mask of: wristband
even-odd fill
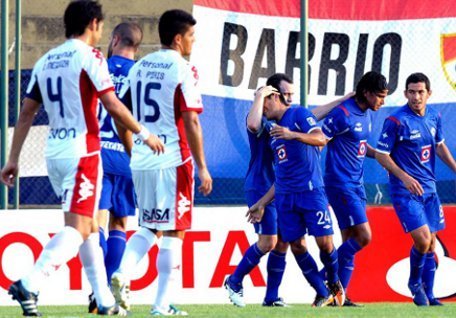
[[[141,125],[141,127],[140,131],[136,134],[141,141],[147,140],[150,136],[151,135],[149,131],[145,126]]]

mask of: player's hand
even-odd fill
[[[147,146],[149,146],[153,152],[159,155],[159,154],[164,153],[165,149],[165,147],[163,143],[159,138],[157,135],[151,134],[150,134],[149,138],[143,141]]]
[[[198,187],[198,191],[204,195],[205,196],[209,195],[211,193],[212,189],[212,178],[207,168],[202,168],[204,169],[198,169],[198,176],[201,182],[200,186]]]
[[[247,220],[250,224],[251,222],[252,224],[261,222],[262,219],[264,214],[264,206],[260,204],[257,202],[251,207],[249,209],[246,214]]]
[[[288,128],[277,125],[274,125],[270,131],[271,138],[272,137],[277,139],[281,139],[288,140],[294,139],[294,132],[290,131]]]
[[[15,179],[18,175],[19,168],[17,163],[7,162],[7,163],[3,168],[1,171],[0,180],[1,182],[9,187],[13,187],[14,185]]]
[[[411,176],[407,175],[402,181],[407,189],[413,194],[420,196],[421,196],[424,194],[424,190],[419,182]]]
[[[280,93],[277,89],[269,85],[267,86],[263,86],[257,89],[257,90],[254,94],[255,97],[258,98],[264,98],[273,94],[279,95]]]

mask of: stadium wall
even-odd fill
[[[229,303],[223,284],[225,277],[233,272],[242,255],[256,239],[252,226],[245,221],[245,207],[197,207],[194,212],[193,229],[186,234],[183,246],[182,263],[182,280],[178,282],[179,293],[175,303],[188,304]],[[409,253],[412,242],[409,235],[404,234],[392,207],[370,207],[368,212],[373,238],[372,243],[357,255],[356,266],[348,292],[351,298],[360,302],[411,301],[407,285],[409,270]],[[63,225],[63,216],[60,210],[22,210],[18,211],[0,211],[0,295],[0,306],[15,305],[6,291],[10,283],[28,273],[45,244]],[[52,275],[40,291],[40,305],[66,304],[87,304],[87,297],[91,290],[78,258],[74,258]],[[456,206],[445,206],[446,229],[439,232],[436,250],[438,261],[434,291],[437,297],[456,302]],[[132,281],[132,303],[137,304],[149,304],[155,294],[157,286],[155,262],[158,249],[155,245],[138,266]],[[312,303],[315,293],[304,278],[292,255],[287,253],[287,266],[279,294],[290,303]],[[266,275],[266,261],[264,260],[244,281],[244,294],[247,303],[259,303],[264,298]],[[308,238],[309,251],[314,255],[318,255],[318,249],[313,238]],[[336,246],[340,244],[340,233],[336,232],[334,237]],[[136,222],[133,218],[129,223],[131,231],[136,229]],[[316,258],[320,268],[323,266]],[[365,292],[368,285],[369,292]]]

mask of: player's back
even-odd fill
[[[194,111],[198,113],[202,111],[201,95],[197,87],[198,76],[195,68],[190,65],[177,51],[169,49],[163,49],[146,56],[137,62],[129,72],[129,83],[133,112],[138,121],[149,129],[151,133],[156,134],[165,144],[165,154],[156,155],[152,154],[149,148],[141,143],[135,142],[132,153],[131,166],[132,170],[160,169],[178,166],[191,159],[190,149],[187,140],[182,113],[186,111]]]
[[[99,129],[97,118],[98,94],[111,90],[113,86],[107,70],[106,62],[100,52],[79,40],[71,39],[45,54],[35,65],[27,92],[27,96],[42,101],[49,118],[49,132],[45,156],[49,158],[71,158],[84,156],[100,150]]]

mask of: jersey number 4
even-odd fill
[[[52,83],[52,78],[47,78],[46,84],[48,97],[51,102],[57,102],[59,105],[59,112],[61,117],[64,118],[63,98],[62,97],[62,79],[59,75],[59,77],[57,77],[56,89],[55,93],[54,91]]]
[[[158,120],[160,116],[160,110],[159,105],[156,100],[150,97],[152,90],[157,90],[157,91],[161,89],[161,84],[154,82],[150,82],[145,85],[143,91],[143,83],[140,81],[138,81],[137,86],[136,96],[137,100],[137,120],[141,122],[141,112],[142,98],[145,105],[153,108],[153,115],[144,115],[144,121],[150,123],[154,122]]]

